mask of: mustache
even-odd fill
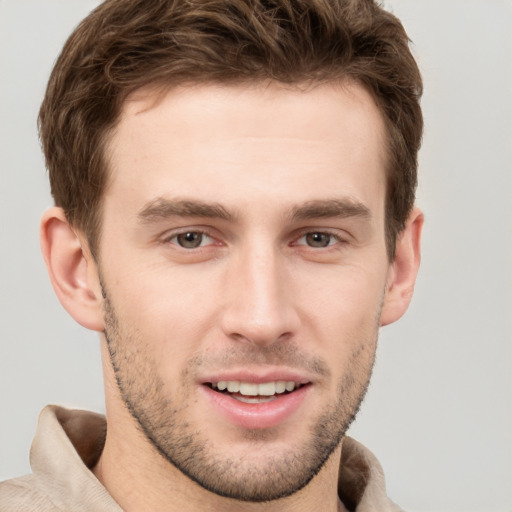
[[[285,366],[292,369],[305,371],[318,376],[326,378],[331,378],[331,371],[326,361],[320,357],[303,352],[294,341],[287,339],[280,339],[268,345],[256,345],[240,342],[236,345],[217,353],[212,352],[197,354],[189,359],[183,371],[183,377],[191,373],[195,373],[199,370],[206,371],[222,368],[225,370],[250,364],[261,366]],[[105,326],[104,333],[110,351],[114,350],[112,344],[113,334],[119,332],[119,324],[113,305],[110,300],[100,272],[100,282],[104,303]]]
[[[302,370],[327,378],[331,376],[331,370],[324,359],[302,352],[295,343],[288,341],[276,342],[267,346],[260,346],[247,344],[229,348],[214,354],[210,352],[193,356],[188,363],[183,373],[193,372],[199,368],[203,371],[221,368],[226,369],[249,365],[247,364],[262,366],[284,366],[298,370]]]

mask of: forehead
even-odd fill
[[[178,128],[181,139],[188,136],[195,141],[204,141],[205,137],[211,138],[213,134],[207,130],[198,130],[198,122],[209,123],[232,134],[274,137],[282,137],[284,129],[287,135],[303,137],[306,132],[334,141],[338,133],[342,133],[350,124],[350,130],[355,134],[372,134],[379,138],[384,127],[380,113],[370,93],[361,84],[348,80],[334,82],[301,84],[285,84],[271,81],[234,84],[217,84],[213,83],[185,85],[168,88],[147,87],[136,91],[127,98],[122,107],[119,124],[126,135],[136,124],[140,127],[160,121],[166,123],[168,128]],[[173,119],[167,114],[172,112]]]
[[[108,150],[111,178],[106,196],[129,196],[133,191],[149,199],[170,194],[207,195],[199,199],[210,200],[213,192],[230,200],[242,189],[261,192],[260,199],[284,193],[300,202],[314,199],[315,191],[324,196],[337,183],[344,184],[347,195],[381,192],[385,181],[385,129],[380,113],[371,96],[362,86],[354,83],[323,84],[310,87],[286,86],[270,82],[266,83],[231,85],[205,84],[174,88],[164,93],[148,89],[133,93],[124,104],[118,125],[111,138]],[[324,191],[320,190],[319,182],[323,182]]]

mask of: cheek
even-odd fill
[[[303,297],[301,314],[305,331],[302,338],[316,340],[316,349],[329,363],[335,374],[346,374],[352,367],[362,365],[366,368],[373,357],[377,339],[380,313],[385,283],[385,276],[353,268],[333,272],[329,279],[324,280],[321,287],[319,280],[312,282]]]
[[[384,293],[386,280],[385,272],[378,272],[353,265],[345,267],[325,269],[321,274],[306,273],[299,290],[295,294],[301,297],[300,301],[304,316],[313,315],[312,319],[317,317],[317,323],[325,328],[331,327],[336,330],[345,330],[351,326],[376,325]]]
[[[106,284],[108,293],[115,307],[116,313],[125,333],[135,334],[152,352],[158,364],[168,365],[174,361],[185,359],[198,348],[213,324],[215,302],[208,290],[210,283],[205,279],[193,279],[186,273],[147,267],[143,270],[129,275],[120,273],[121,264],[116,273],[111,273],[112,285],[108,280]]]

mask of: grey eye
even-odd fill
[[[199,232],[186,232],[176,236],[176,240],[177,244],[184,248],[188,248],[191,249],[196,248],[201,246],[203,242],[203,233]]]
[[[331,245],[333,236],[328,233],[317,232],[312,233],[305,234],[305,241],[308,246],[320,248],[325,247]]]

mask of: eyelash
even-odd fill
[[[326,249],[331,248],[339,244],[344,244],[348,242],[338,234],[330,231],[320,230],[316,231],[311,231],[303,232],[299,238],[297,238],[293,245],[302,245],[311,249]],[[318,246],[310,245],[307,243],[299,243],[300,240],[309,236],[314,236],[319,235],[330,238],[327,245],[320,245]]]
[[[211,245],[215,245],[215,238],[207,230],[201,229],[190,229],[175,233],[166,237],[162,241],[163,244],[171,244],[186,250],[191,251],[196,249],[198,250]],[[294,246],[303,246],[313,250],[318,249],[329,249],[334,247],[339,244],[348,244],[347,240],[336,233],[326,230],[307,230],[309,231],[304,231],[289,245]],[[178,242],[178,238],[187,235],[197,235],[202,238],[196,247],[186,247]],[[307,243],[300,243],[300,240],[304,239],[309,236],[314,236],[316,235],[320,235],[324,237],[328,237],[328,241],[327,245],[314,246]],[[203,246],[204,237],[210,238],[213,241]]]
[[[214,241],[214,237],[205,230],[201,229],[190,229],[175,233],[171,235],[166,237],[162,240],[162,243],[167,244],[172,244],[177,246],[183,249],[188,250],[201,249],[204,245],[198,245],[197,247],[192,247],[188,248],[184,246],[177,242],[177,239],[182,236],[191,235],[199,235],[201,238],[201,244],[202,244],[204,237],[207,237]]]

